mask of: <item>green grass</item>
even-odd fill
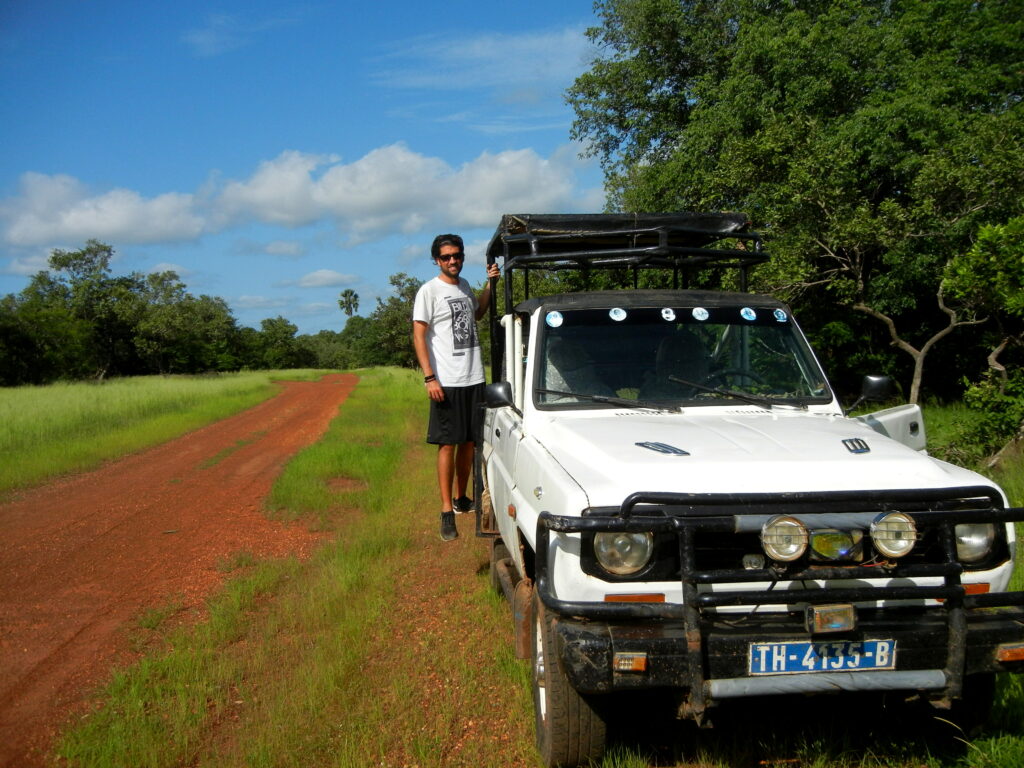
[[[410,429],[421,421],[411,417],[413,394],[419,407],[421,392],[406,371],[368,372],[322,443],[332,447],[333,471],[359,476],[379,491],[363,491],[359,516],[337,541],[319,550],[310,564],[289,560],[256,561],[242,556],[237,564],[246,570],[209,603],[209,618],[196,626],[174,630],[164,641],[165,649],[116,674],[104,693],[105,706],[65,737],[58,753],[72,765],[180,765],[194,762],[200,754],[208,764],[310,765],[334,752],[339,720],[345,718],[346,699],[338,696],[339,688],[354,692],[363,686],[358,667],[372,653],[370,628],[379,622],[397,578],[391,563],[410,543],[400,527],[381,525],[380,514],[401,500],[402,486],[391,478],[411,439]],[[210,729],[225,718],[239,720],[248,732],[244,741],[225,746],[210,740]],[[293,485],[296,496],[278,490],[278,505],[289,505],[289,514],[316,510],[318,499],[309,508],[300,482]],[[322,445],[298,456],[282,478],[322,465]],[[355,722],[344,738],[350,741],[362,726]],[[366,442],[374,443],[376,450],[367,451]],[[382,432],[395,436],[381,441]]]
[[[536,765],[531,742],[533,717],[528,664],[512,655],[509,606],[490,591],[478,544],[463,540],[445,549],[444,577],[417,581],[416,571],[426,566],[416,515],[436,505],[432,455],[422,444],[424,408],[421,383],[409,371],[368,370],[323,439],[291,461],[272,493],[272,515],[338,531],[308,562],[256,559],[244,553],[219,566],[233,575],[223,592],[209,602],[209,617],[190,627],[168,627],[174,606],[146,614],[140,623],[156,636],[156,649],[133,667],[118,672],[102,695],[104,705],[62,739],[57,756],[71,766],[420,766]],[[712,711],[717,728],[700,732],[689,724],[646,722],[640,739],[619,731],[602,768],[639,768],[646,765],[719,767],[748,766],[951,768],[1020,766],[1024,747],[1024,691],[1020,677],[1001,677],[992,722],[979,738],[967,739],[941,723],[930,709],[879,711],[875,699],[819,698],[802,701],[752,700]],[[1024,465],[1018,456],[1006,469],[1008,494],[1020,505]],[[435,607],[439,624],[426,627],[409,623],[413,600]],[[491,729],[463,732],[468,723],[482,719]],[[932,728],[943,732],[939,748],[925,736]]]
[[[0,388],[0,473],[0,493],[35,484],[55,475],[93,468],[106,461],[168,440],[252,406],[274,394],[274,380],[316,378],[322,371],[261,372],[208,376],[175,376],[114,379],[99,383],[62,383],[39,387]]]

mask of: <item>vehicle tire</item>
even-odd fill
[[[503,541],[499,539],[494,539],[491,544],[489,570],[491,588],[498,594],[503,594],[501,583],[498,574],[497,564],[501,561],[510,557],[510,553]]]
[[[550,767],[587,765],[600,759],[606,747],[606,728],[604,720],[594,709],[586,698],[573,689],[558,662],[552,624],[540,599],[535,594],[533,606],[533,629],[532,636],[533,658],[533,682],[537,747],[544,765]]]

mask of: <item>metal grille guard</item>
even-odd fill
[[[973,608],[1024,605],[1024,591],[966,595],[959,579],[964,569],[956,560],[954,525],[964,522],[1000,522],[1024,520],[1024,508],[1003,508],[1000,496],[990,487],[978,486],[929,491],[909,490],[866,492],[763,494],[758,495],[637,493],[627,497],[616,514],[585,517],[556,516],[544,511],[538,519],[536,531],[536,591],[546,608],[564,616],[603,620],[670,619],[682,620],[689,653],[684,676],[689,693],[679,713],[701,720],[716,685],[735,681],[706,680],[703,665],[704,646],[700,609],[731,605],[796,605],[862,601],[934,599],[944,601],[938,609],[947,611],[948,643],[944,668],[928,673],[933,677],[925,688],[939,688],[946,700],[962,696],[967,647],[967,610]],[[849,568],[825,568],[780,574],[770,569],[696,571],[694,540],[695,531],[736,532],[743,516],[779,513],[782,506],[788,514],[799,515],[801,509],[838,514],[899,510],[938,528],[946,562],[886,568],[885,577],[943,576],[944,586],[869,586],[861,588],[782,590],[753,590],[720,594],[698,594],[699,584],[811,579],[823,581],[852,577]],[[600,603],[561,600],[554,596],[548,571],[550,532],[565,533],[585,531],[675,532],[678,536],[683,603]],[[637,513],[640,504],[653,505],[659,515]],[[986,503],[962,509],[965,500],[982,500]]]
[[[538,520],[536,534],[536,588],[546,607],[555,613],[593,619],[686,618],[687,609],[742,605],[792,605],[863,601],[930,599],[943,600],[952,613],[958,604],[965,608],[1024,605],[1024,591],[966,595],[959,581],[964,568],[956,559],[954,525],[966,522],[1002,522],[1024,520],[1024,508],[1003,508],[1000,497],[991,487],[979,486],[935,490],[899,490],[860,492],[768,494],[701,494],[635,493],[628,497],[615,514],[586,517],[560,516],[543,511]],[[801,512],[819,514],[879,513],[898,509],[911,515],[917,523],[934,526],[939,532],[945,554],[945,563],[896,565],[870,577],[879,578],[944,577],[943,586],[877,586],[838,589],[812,588],[798,590],[753,590],[715,594],[697,592],[698,585],[748,582],[825,581],[853,578],[850,568],[819,568],[780,573],[772,569],[699,571],[695,568],[694,531],[733,533],[743,528],[742,519],[783,513],[800,516]],[[549,532],[566,533],[586,531],[669,532],[677,534],[684,603],[600,603],[559,600],[554,594],[548,572]],[[965,501],[984,502],[967,509],[963,508]],[[648,511],[639,505],[655,505]]]

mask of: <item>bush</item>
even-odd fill
[[[971,383],[965,380],[966,389],[962,399],[967,411],[955,415],[947,436],[932,452],[935,456],[963,465],[976,464],[999,450],[1024,428],[1024,371],[1019,369],[1010,373],[1006,382],[993,371],[989,371],[979,382]]]

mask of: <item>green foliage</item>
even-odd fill
[[[953,405],[926,409],[926,421],[929,438],[929,451],[940,458],[966,466],[976,466],[1002,448],[1024,429],[1024,372],[1018,369],[1009,373],[1006,382],[995,371],[988,371],[977,383],[963,382],[966,389],[963,402]]]
[[[339,306],[346,315],[350,318],[354,313],[358,311],[359,301],[359,296],[353,289],[344,289],[339,296],[338,302]]]
[[[974,438],[973,442],[978,442],[988,453],[997,450],[1024,428],[1024,371],[1016,370],[1010,373],[1005,383],[995,372],[989,372],[979,381],[968,386],[964,395],[964,401],[967,406],[979,413],[980,417],[967,439]]]
[[[946,280],[948,292],[966,302],[975,304],[987,310],[1006,314],[1018,320],[1024,320],[1024,216],[1017,216],[1003,225],[988,225],[981,228],[973,245],[968,251],[956,255],[946,267]]]
[[[872,310],[875,325],[887,315],[920,363],[941,329],[971,318],[969,305],[952,321],[936,300],[947,262],[967,250],[979,228],[1021,216],[1024,193],[1024,107],[1021,103],[1021,62],[1024,58],[1024,22],[1018,3],[953,0],[926,3],[885,0],[801,0],[783,4],[746,0],[700,3],[665,0],[601,0],[596,5],[602,24],[588,32],[602,52],[566,95],[577,114],[572,133],[603,161],[612,206],[634,211],[743,210],[771,237],[772,261],[755,272],[756,288],[781,294],[798,305],[831,306],[833,314],[847,314],[854,305]],[[888,332],[858,340],[885,348]]]
[[[393,294],[379,300],[368,318],[355,315],[360,297],[349,288],[340,294],[339,308],[349,316],[343,331],[298,336],[298,327],[282,316],[261,320],[260,329],[239,327],[226,302],[218,297],[190,295],[175,272],[114,276],[109,272],[113,248],[92,239],[80,251],[53,250],[48,269],[35,274],[21,294],[0,297],[0,386],[49,383],[58,380],[104,379],[109,376],[310,368],[335,369],[389,365],[414,368],[416,362],[411,343],[412,306],[420,281],[401,272],[390,277]]]

